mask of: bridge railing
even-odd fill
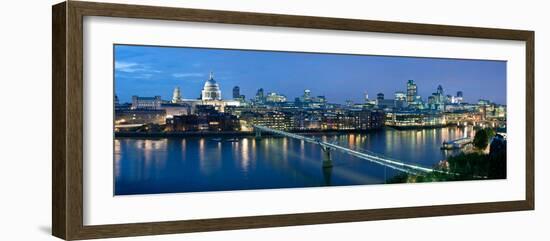
[[[296,134],[270,128],[263,126],[259,126],[255,125],[254,127],[261,131],[273,133],[285,136],[318,144],[322,146],[341,151],[352,155],[362,159],[365,159],[372,162],[408,173],[418,174],[420,172],[430,172],[434,171],[433,169],[419,166],[412,164],[405,163],[399,160],[387,157],[377,153],[367,150],[363,150],[359,151],[355,150],[335,144],[322,141],[322,140],[315,138],[308,137]]]

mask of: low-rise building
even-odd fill
[[[161,109],[127,109],[125,110],[119,110],[115,111],[115,125],[134,124],[164,124],[166,114],[165,110]]]
[[[214,132],[225,131],[240,131],[240,124],[238,118],[232,115],[224,113],[216,113],[218,114],[200,115],[179,115],[166,118],[166,131],[171,132],[201,131],[210,131]]]

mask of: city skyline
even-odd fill
[[[506,178],[507,107],[506,103],[506,63],[499,61],[436,59],[400,57],[187,48],[117,46],[115,50],[115,80],[114,127],[115,195],[332,186],[498,179]]]
[[[479,99],[488,99],[498,104],[506,104],[506,62],[487,60],[468,60],[357,55],[286,52],[169,47],[115,45],[115,91],[121,102],[130,102],[132,95],[151,96],[161,95],[163,99],[169,100],[174,88],[179,86],[183,97],[191,99],[198,98],[204,82],[208,77],[209,72],[214,71],[216,80],[220,85],[223,99],[231,99],[233,86],[240,86],[240,93],[245,95],[247,99],[253,98],[259,88],[263,88],[266,93],[271,92],[286,95],[289,101],[302,95],[305,89],[310,89],[313,96],[324,95],[330,103],[344,103],[347,99],[362,104],[366,91],[371,99],[375,99],[377,93],[384,93],[387,99],[392,99],[396,91],[406,92],[406,82],[410,79],[414,80],[418,87],[418,94],[426,101],[428,96],[435,92],[438,85],[442,85],[446,95],[456,95],[456,91],[462,91],[466,102],[475,103]]]

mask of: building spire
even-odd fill
[[[173,93],[172,102],[173,103],[180,103],[182,100],[181,92],[179,86],[176,86],[174,89]]]
[[[209,80],[213,80],[213,73],[214,72],[210,71],[209,78]]]

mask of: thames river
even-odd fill
[[[319,145],[290,138],[273,136],[263,136],[260,140],[252,136],[231,138],[223,137],[139,138],[116,137],[114,145],[115,151],[114,162],[115,184],[115,195],[216,191],[304,187],[381,184],[399,173],[399,171],[336,151],[332,151],[333,168],[322,169],[322,151]],[[315,135],[320,139],[356,150],[366,150],[384,155],[401,161],[430,168],[454,152],[439,150],[443,141],[474,135],[472,128],[446,127],[444,128],[416,130],[397,130],[388,128],[363,134]]]

